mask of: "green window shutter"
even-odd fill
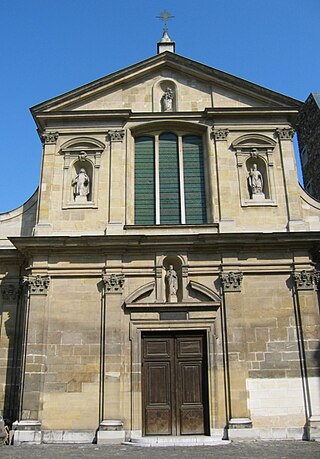
[[[181,220],[180,209],[180,194],[179,171],[178,143],[177,136],[171,133],[165,133],[159,136],[159,165],[160,187],[160,224],[180,224]]]
[[[183,136],[183,151],[184,173],[185,208],[186,214],[186,224],[196,224],[207,223],[206,213],[205,186],[204,175],[203,147],[201,137],[192,135]]]
[[[140,225],[155,224],[155,170],[154,147],[154,137],[139,137],[135,139],[135,224]]]

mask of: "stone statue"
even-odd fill
[[[165,92],[163,96],[161,101],[162,103],[162,111],[167,112],[173,111],[173,104],[174,94],[172,89],[168,87],[167,87]]]
[[[177,298],[178,282],[177,274],[173,267],[173,265],[170,265],[166,275],[168,290],[168,302],[177,302]]]
[[[261,173],[257,168],[257,164],[253,164],[253,166],[250,170],[248,179],[250,190],[252,197],[254,197],[254,195],[259,195],[264,197],[264,195],[262,191],[263,187],[263,177]]]
[[[84,168],[81,168],[78,175],[72,180],[72,184],[74,196],[75,201],[87,201],[87,198],[90,192],[90,180]]]

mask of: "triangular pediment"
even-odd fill
[[[111,74],[33,107],[32,112],[35,117],[40,113],[83,111],[128,110],[135,112],[150,112],[159,111],[155,98],[157,87],[164,82],[168,81],[176,86],[179,99],[179,106],[176,111],[201,111],[207,108],[275,107],[299,107],[301,102],[242,79],[170,52],[165,52]]]

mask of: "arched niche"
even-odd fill
[[[176,82],[170,78],[163,78],[155,83],[153,87],[153,112],[173,112],[178,111],[178,90]],[[168,105],[166,110],[166,100],[170,101],[171,98],[171,104]]]
[[[170,255],[164,258],[163,262],[163,266],[165,273],[165,298],[168,303],[182,302],[182,262],[180,258],[176,256]]]
[[[251,156],[246,160],[247,178],[248,193],[250,198],[257,201],[265,199],[270,199],[269,185],[267,177],[267,167],[265,161],[260,157],[255,157]],[[259,186],[254,186],[253,182],[258,182],[261,181],[261,191],[259,190]]]
[[[273,139],[261,134],[246,134],[236,139],[230,146],[235,151],[238,170],[238,175],[241,205],[245,207],[248,206],[276,206],[275,184],[273,166],[273,153],[276,143]],[[262,185],[261,190],[255,191],[252,182],[255,180],[254,177],[258,177],[257,181],[262,178]]]
[[[94,208],[98,206],[99,172],[101,161],[101,156],[105,148],[105,144],[93,138],[87,137],[79,137],[65,142],[61,147],[60,154],[64,156],[63,191],[63,201],[62,208],[87,207],[92,207]],[[89,186],[89,192],[80,198],[76,198],[75,193],[75,181],[82,168],[88,176]]]
[[[188,300],[188,295],[187,286],[188,278],[187,257],[180,254],[169,253],[156,256],[155,272],[156,284],[156,303],[163,303],[184,302]],[[176,298],[169,299],[168,290],[169,289],[168,280],[170,265],[175,272],[177,277]]]
[[[93,165],[90,160],[86,159],[78,159],[73,162],[72,167],[72,174],[71,189],[72,197],[73,201],[77,203],[85,203],[92,202],[92,198],[93,174]]]

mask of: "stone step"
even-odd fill
[[[231,442],[217,437],[204,436],[200,435],[199,436],[193,435],[195,436],[159,436],[137,437],[132,437],[130,441],[123,444],[134,446],[147,447],[159,447],[182,446],[209,446],[226,445]]]

